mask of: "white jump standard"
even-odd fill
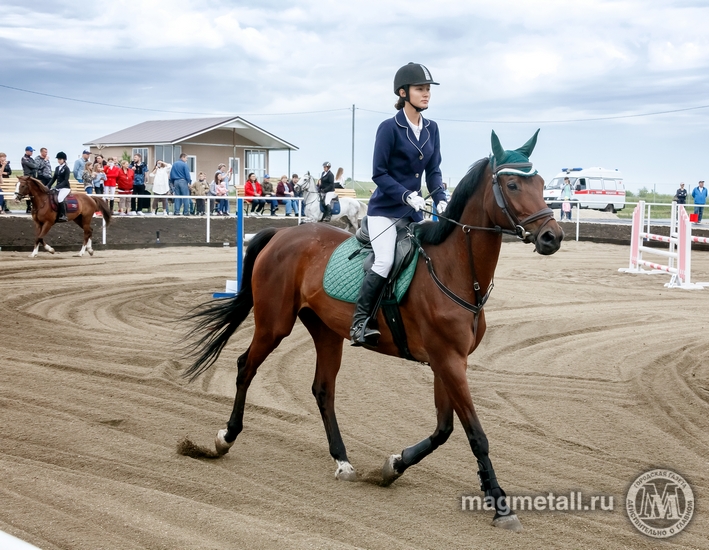
[[[671,209],[670,232],[669,236],[650,233],[649,215],[647,219],[647,231],[642,230],[645,226],[645,201],[639,201],[633,212],[632,219],[632,229],[629,267],[619,269],[620,272],[649,274],[654,273],[668,273],[672,275],[670,282],[663,285],[668,288],[701,289],[709,285],[709,283],[691,283],[691,242],[709,243],[709,238],[701,237],[691,237],[691,223],[684,207],[673,201]],[[667,264],[652,262],[643,259],[643,253],[649,253],[667,258]],[[668,249],[653,248],[643,245],[645,239],[670,244]],[[649,267],[649,271],[642,268]]]

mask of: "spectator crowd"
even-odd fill
[[[220,163],[210,181],[205,172],[198,172],[197,181],[192,181],[186,154],[182,154],[172,165],[159,159],[150,170],[140,154],[135,154],[131,161],[112,157],[104,158],[101,153],[93,154],[85,149],[82,154],[73,164],[71,172],[75,180],[81,184],[87,194],[100,194],[109,204],[109,209],[121,216],[165,215],[204,216],[209,211],[212,215],[229,216],[229,191],[233,176],[232,169]],[[284,206],[285,216],[293,216],[304,210],[304,204],[297,199],[303,195],[298,186],[299,176],[293,173],[290,179],[284,174],[275,184],[267,173],[259,183],[255,174],[249,173],[244,188],[247,215],[264,216],[267,205],[271,216],[276,216],[280,205]],[[21,175],[32,176],[51,189],[56,180],[53,176],[52,163],[46,148],[41,148],[36,156],[34,147],[27,146],[21,161]],[[0,192],[4,191],[2,179],[13,175],[13,171],[5,153],[0,153]],[[0,213],[9,212],[5,198],[0,194]],[[26,213],[31,213],[31,201],[26,200]],[[67,158],[61,151],[55,158]],[[342,179],[342,168],[338,173],[339,184]]]

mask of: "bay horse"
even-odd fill
[[[304,211],[305,216],[314,222],[321,220],[324,214],[320,211],[320,196],[316,181],[310,173],[306,172],[302,179],[293,186],[303,193]],[[359,227],[361,218],[366,214],[366,205],[358,200],[347,197],[339,197],[340,209],[340,214],[333,214],[331,220],[336,221],[341,219],[345,221],[348,229],[354,233]]]
[[[45,242],[44,238],[55,223],[57,218],[57,212],[51,208],[49,193],[51,193],[42,182],[30,176],[20,176],[15,191],[17,201],[29,195],[32,205],[32,216],[35,226],[36,237],[35,246],[30,257],[36,257],[41,243],[47,252],[54,254],[54,249]],[[71,196],[76,197],[79,207],[74,213],[67,210],[67,219],[74,222],[83,228],[84,234],[83,245],[78,255],[82,257],[86,250],[92,256],[93,252],[91,239],[93,231],[91,225],[94,213],[100,210],[107,225],[110,223],[112,214],[104,200],[84,193],[79,193]]]
[[[415,234],[422,248],[411,286],[399,305],[410,351],[416,361],[429,364],[434,376],[433,390],[438,422],[432,435],[386,459],[382,472],[381,485],[387,486],[445,442],[452,433],[454,411],[459,418],[477,462],[479,479],[486,503],[495,506],[493,525],[516,531],[523,527],[508,505],[489,458],[489,444],[474,407],[466,375],[467,359],[480,343],[486,329],[483,306],[490,292],[504,232],[514,234],[546,256],[558,251],[564,234],[543,200],[543,180],[539,175],[525,176],[503,172],[503,168],[513,171],[522,164],[503,164],[509,153],[524,152],[528,158],[534,146],[531,139],[523,148],[509,152],[493,146],[494,156],[477,161],[458,184],[440,221],[419,223]],[[242,430],[247,391],[260,365],[291,331],[298,317],[314,339],[317,356],[312,392],[317,402],[329,444],[329,451],[336,464],[336,479],[354,481],[357,473],[348,460],[334,409],[336,378],[341,364],[343,341],[348,339],[354,304],[333,299],[323,291],[323,276],[330,254],[351,234],[328,225],[316,223],[281,229],[264,229],[250,241],[245,257],[241,291],[231,300],[214,300],[186,316],[195,323],[194,361],[183,374],[194,380],[214,363],[229,339],[253,309],[255,331],[248,349],[237,360],[236,398],[226,429],[219,430],[215,438],[216,453],[185,441],[186,454],[195,457],[221,456],[227,453]],[[381,312],[378,316],[381,339],[374,351],[394,357],[400,354]]]

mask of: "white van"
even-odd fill
[[[572,191],[572,202],[577,202],[581,208],[588,208],[613,212],[624,209],[626,200],[626,194],[621,173],[617,170],[611,170],[598,167],[591,168],[565,168],[544,186],[544,200],[552,208],[561,208],[560,196],[564,185],[564,178],[569,178]]]

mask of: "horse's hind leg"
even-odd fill
[[[446,442],[453,430],[453,408],[446,390],[440,378],[436,376],[434,380],[434,396],[437,413],[437,427],[431,436],[411,446],[404,449],[400,455],[391,455],[386,461],[382,470],[383,485],[388,486],[401,476],[407,468],[419,462]]]
[[[82,228],[84,232],[84,236],[83,243],[82,247],[79,253],[79,256],[83,256],[83,255],[87,250],[92,257],[93,255],[93,250],[91,244],[92,229],[91,226],[92,217],[82,215],[82,220],[80,224],[77,217],[77,222]]]
[[[334,406],[336,378],[341,364],[343,339],[329,328],[310,310],[302,310],[299,316],[310,333],[315,343],[317,356],[315,377],[311,388],[319,408],[327,436],[330,454],[337,464],[335,475],[336,479],[347,481],[356,481],[356,472],[348,459],[337,421]]]
[[[275,310],[272,315],[264,319],[257,317],[256,322],[256,329],[251,344],[245,353],[240,356],[237,361],[238,369],[236,384],[237,391],[233,409],[226,429],[219,430],[215,439],[215,445],[218,454],[222,455],[227,453],[243,428],[243,418],[247,391],[259,367],[273,350],[280,344],[281,340],[289,334],[294,324],[294,318],[289,321],[279,310],[277,319]]]

